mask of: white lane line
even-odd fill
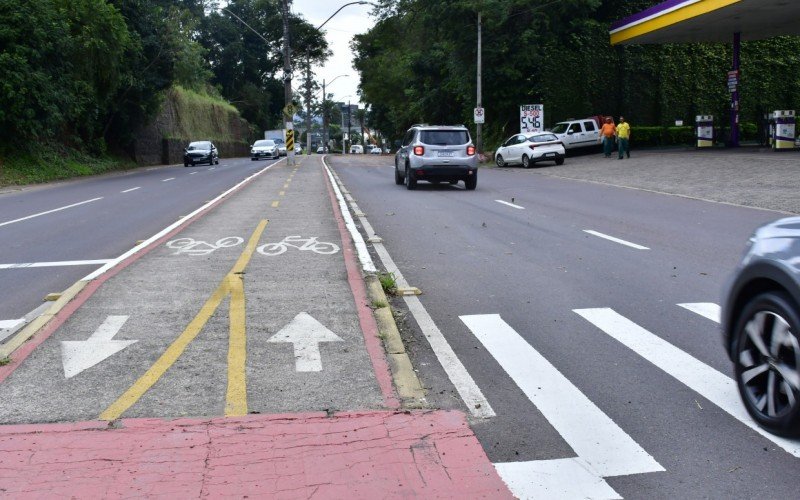
[[[43,212],[17,219],[0,223],[0,227],[14,223],[19,222],[37,217],[64,210],[89,203],[103,199],[102,197],[95,198],[66,206]]]
[[[17,326],[25,321],[24,319],[15,319],[11,320],[0,320],[0,330],[4,330],[13,328]]]
[[[163,179],[162,182],[166,182],[176,179],[173,177],[171,178]]]
[[[126,193],[134,191],[140,189],[140,187],[136,187],[129,189],[120,192],[122,193]]]
[[[574,309],[574,311],[601,330],[708,400],[735,418],[796,457],[800,457],[800,442],[787,439],[772,435],[757,425],[749,415],[740,399],[735,381],[729,377],[705,364],[609,308]]]
[[[94,265],[101,265],[112,261],[110,259],[101,259],[97,260],[66,261],[23,263],[0,264],[0,269],[38,268],[45,267],[62,267],[71,266]]]
[[[587,233],[611,241],[633,248],[641,250],[649,250],[649,248],[644,246],[633,243],[611,236],[592,230],[583,230]]]
[[[717,323],[721,323],[721,309],[719,305],[714,303],[684,303],[677,305],[697,314]]]
[[[194,171],[196,172],[192,172],[188,175],[194,175],[198,173],[199,172]]]
[[[211,167],[207,170],[213,170],[217,167]]]
[[[539,410],[575,452],[580,463],[599,478],[604,477],[664,471],[663,467],[524,339],[497,314],[459,316],[462,320],[528,398]],[[561,478],[569,483],[569,473],[573,468],[567,468]]]
[[[620,495],[579,458],[568,458],[564,459],[542,460],[523,462],[493,463],[495,468],[515,497],[522,499],[623,499]]]
[[[184,223],[214,204],[218,201],[226,197],[235,191],[241,186],[247,183],[254,178],[259,176],[278,163],[276,162],[251,175],[218,196],[203,205],[186,216],[175,222],[116,258],[109,261],[100,268],[86,276],[80,281],[90,281],[98,277],[129,257],[137,253]]]
[[[341,191],[328,166],[324,164],[328,176],[330,180],[341,209],[345,224],[352,237],[360,261],[364,272],[369,273],[373,273],[377,272],[368,250],[365,242],[355,225],[355,223],[345,201]]]
[[[480,418],[490,418],[496,415],[488,401],[429,314],[417,296],[404,296],[403,298],[412,315],[418,324],[423,334],[428,341],[438,360],[473,417]],[[376,242],[372,244],[386,271],[393,274],[399,288],[410,288],[408,283],[382,243]],[[376,235],[371,225],[365,216],[358,216],[359,221],[364,229],[369,239],[375,241]],[[357,213],[363,213],[348,193],[352,210]],[[342,183],[335,173],[328,173],[336,179],[334,186]],[[354,226],[355,234],[351,237],[364,239]],[[351,210],[345,205],[342,212],[349,214]]]
[[[494,200],[497,202],[508,206],[517,209],[523,210],[526,208],[525,207],[501,200]]]

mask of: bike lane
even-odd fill
[[[470,492],[470,496],[494,496],[508,493],[459,412],[402,411],[392,390],[386,360],[375,347],[379,342],[349,238],[344,230],[319,158],[313,156],[292,169],[281,162],[246,185],[227,200],[177,233],[165,236],[146,254],[107,280],[46,340],[3,376],[0,386],[0,423],[0,435],[0,483],[7,494],[96,493],[106,496],[173,493],[180,498],[224,492],[257,493],[293,497],[315,491],[360,496]]]

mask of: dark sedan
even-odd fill
[[[724,344],[733,363],[737,385],[747,411],[758,424],[773,433],[785,436],[800,436],[800,217],[792,217],[779,220],[758,229],[749,242],[749,248],[730,283],[722,315]]]
[[[219,164],[219,158],[217,149],[211,141],[197,141],[195,142],[191,142],[184,150],[183,162],[185,167],[193,166],[198,163]]]

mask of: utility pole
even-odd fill
[[[306,155],[311,155],[311,146],[312,142],[311,137],[311,100],[312,94],[311,83],[310,60],[310,56],[309,49],[307,49],[306,86],[306,136],[307,142],[306,151]]]
[[[481,68],[482,48],[482,23],[481,12],[478,12],[478,22],[477,29],[478,27],[477,48],[477,107],[482,109],[482,72]],[[482,142],[482,124],[478,123],[476,126],[476,140],[477,151],[480,155],[483,153]]]
[[[289,5],[291,0],[281,0],[281,9],[283,21],[283,29],[284,83],[285,100],[284,115],[285,126],[287,133],[287,138],[290,133],[292,138],[294,134],[293,125],[293,117],[292,92],[291,82],[292,78],[290,44],[289,15]],[[290,150],[287,140],[287,164],[291,165],[295,165],[295,157],[293,144]]]
[[[327,153],[328,145],[327,139],[328,119],[327,115],[326,90],[326,85],[325,80],[323,77],[322,88],[322,121],[323,119],[322,128],[322,139],[323,153]]]

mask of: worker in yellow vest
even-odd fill
[[[618,141],[618,159],[623,159],[623,152],[627,158],[630,158],[630,146],[629,142],[631,133],[629,124],[625,120],[623,116],[619,116],[619,123],[616,127],[616,133]]]

